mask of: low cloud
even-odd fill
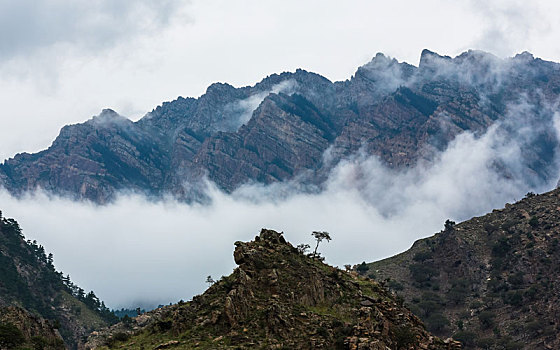
[[[287,239],[294,244],[312,242],[311,231],[326,230],[332,234],[333,242],[319,246],[330,264],[336,265],[381,259],[405,250],[417,239],[431,235],[441,229],[446,219],[461,221],[521,198],[529,191],[540,192],[554,188],[559,174],[556,158],[550,165],[551,173],[548,179],[537,180],[523,159],[524,148],[535,138],[532,128],[508,127],[509,122],[527,122],[523,116],[524,105],[512,109],[507,123],[498,123],[482,136],[467,133],[461,134],[441,153],[432,160],[403,171],[388,169],[376,158],[359,154],[340,163],[332,172],[323,190],[315,193],[301,193],[297,183],[287,183],[268,186],[247,184],[229,196],[208,183],[208,191],[212,204],[185,204],[170,200],[155,202],[134,195],[122,196],[112,204],[102,207],[49,196],[39,192],[22,199],[16,199],[4,192],[0,192],[0,202],[5,215],[18,219],[28,238],[36,239],[55,255],[55,265],[86,290],[93,289],[111,308],[141,305],[146,307],[189,299],[205,289],[205,277],[210,274],[216,279],[231,272],[235,265],[232,256],[235,240],[251,240],[263,227],[284,231]],[[558,130],[560,116],[556,112],[549,127]],[[512,132],[522,135],[514,138]]]
[[[466,4],[469,4],[470,10],[479,15],[482,30],[474,44],[479,48],[492,51],[501,56],[507,56],[515,53],[520,50],[529,49],[538,41],[545,41],[550,34],[553,24],[553,15],[558,9],[556,4],[549,1],[537,1],[529,3],[521,0],[498,0],[491,3],[479,0],[471,0]]]
[[[297,81],[289,79],[291,80],[286,80],[272,86],[270,90],[263,91],[252,95],[245,99],[231,103],[224,107],[223,114],[228,116],[222,127],[223,130],[230,131],[235,131],[248,122],[252,118],[253,113],[267,96],[272,93],[279,94],[277,93],[282,93],[290,95],[296,91],[297,85]]]

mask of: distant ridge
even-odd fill
[[[498,122],[503,124],[504,138],[518,141],[524,153],[519,162],[530,182],[556,181],[557,172],[552,164],[557,152],[558,142],[553,124],[554,106],[560,95],[560,64],[535,58],[528,52],[506,60],[481,51],[468,51],[452,59],[424,49],[418,67],[378,54],[346,81],[332,82],[322,76],[299,69],[292,73],[273,74],[253,86],[237,88],[223,83],[212,84],[200,98],[180,98],[162,104],[137,122],[131,122],[109,109],[85,123],[65,126],[49,149],[35,154],[19,154],[0,165],[0,184],[16,196],[40,188],[55,194],[107,204],[120,191],[140,192],[156,198],[170,194],[182,200],[200,200],[204,195],[201,180],[206,177],[227,193],[248,182],[268,184],[297,178],[302,183],[320,187],[332,168],[340,161],[359,152],[379,157],[386,166],[399,169],[415,165],[420,160],[429,160],[443,150],[459,134],[466,131],[481,135]],[[525,127],[535,131],[535,138],[527,139],[513,120],[521,112]],[[497,164],[506,177],[511,170]]]

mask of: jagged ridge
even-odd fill
[[[509,105],[527,103],[538,107],[528,112],[528,123],[533,122],[537,137],[524,146],[523,158],[535,181],[548,180],[556,174],[550,168],[557,144],[552,118],[554,111],[542,107],[557,100],[560,93],[560,71],[559,64],[536,59],[527,52],[505,61],[480,51],[468,51],[454,58],[444,57],[425,50],[417,67],[377,54],[371,62],[359,68],[350,80],[334,83],[319,75],[302,70],[270,76],[252,87],[235,88],[227,84],[212,84],[200,98],[182,98],[162,104],[135,124],[107,110],[89,122],[64,127],[49,149],[35,154],[19,154],[0,165],[0,184],[16,195],[39,187],[54,193],[93,200],[102,203],[112,199],[117,191],[137,191],[153,196],[161,196],[170,193],[182,199],[196,199],[201,197],[199,182],[206,175],[222,189],[232,191],[248,181],[270,183],[296,178],[313,185],[320,185],[336,162],[359,151],[378,156],[386,165],[397,168],[409,166],[444,149],[455,136],[466,130],[481,134],[497,121],[508,118]],[[329,161],[325,162],[323,155],[329,149]]]

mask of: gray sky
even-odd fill
[[[445,1],[441,0],[413,1],[318,1],[198,0],[132,1],[122,0],[78,1],[48,0],[0,0],[0,123],[0,160],[23,151],[31,152],[46,148],[64,124],[81,122],[109,107],[134,120],[162,102],[180,96],[199,96],[211,82],[222,81],[238,86],[253,84],[269,74],[302,68],[319,73],[333,80],[348,79],[358,66],[367,62],[379,51],[401,60],[417,65],[421,49],[426,48],[452,56],[470,48],[483,49],[503,57],[527,50],[544,59],[560,61],[560,47],[556,44],[560,34],[560,4],[555,1]]]

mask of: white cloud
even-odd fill
[[[294,183],[277,184],[272,186],[247,185],[231,195],[224,194],[210,184],[209,192],[212,202],[208,205],[178,203],[172,200],[153,202],[140,196],[122,195],[115,203],[100,207],[59,198],[50,198],[41,193],[19,200],[0,192],[0,201],[5,216],[16,217],[28,238],[36,239],[55,255],[55,265],[69,275],[83,288],[92,289],[112,307],[132,306],[138,303],[154,305],[188,299],[205,289],[205,277],[210,274],[215,278],[229,274],[233,268],[233,241],[252,239],[262,227],[285,231],[286,238],[293,243],[312,242],[312,230],[327,230],[333,235],[333,241],[320,247],[329,263],[340,266],[346,263],[377,260],[405,250],[418,238],[428,236],[441,229],[447,218],[458,221],[483,214],[510,201],[519,199],[529,191],[540,192],[553,188],[559,175],[557,160],[550,166],[555,170],[552,179],[544,182],[534,181],[534,175],[526,171],[520,152],[534,138],[526,132],[532,128],[519,129],[497,124],[479,138],[469,133],[461,134],[432,162],[399,172],[385,168],[378,159],[359,155],[343,162],[333,170],[325,189],[319,193],[301,193]],[[528,124],[522,103],[511,108],[508,123]],[[506,180],[495,168],[496,161],[511,172]],[[520,129],[524,137],[512,137],[511,130],[518,134]],[[558,112],[553,125],[558,126]]]
[[[226,105],[224,109],[223,113],[228,115],[228,119],[226,121],[227,125],[224,125],[224,130],[230,131],[240,129],[238,128],[247,123],[252,117],[253,113],[267,96],[272,93],[278,94],[279,93],[283,93],[289,95],[294,94],[298,83],[293,80],[286,80],[272,86],[270,90],[260,92],[252,95],[245,99]]]
[[[556,15],[560,10],[558,2],[545,0],[530,2],[519,0],[495,0],[491,1],[471,0],[469,4],[470,10],[481,17],[482,30],[473,44],[478,48],[491,51],[500,56],[509,56],[524,50],[558,59],[559,50],[555,49],[546,49],[546,46],[552,44],[555,40],[555,33],[558,29]]]

